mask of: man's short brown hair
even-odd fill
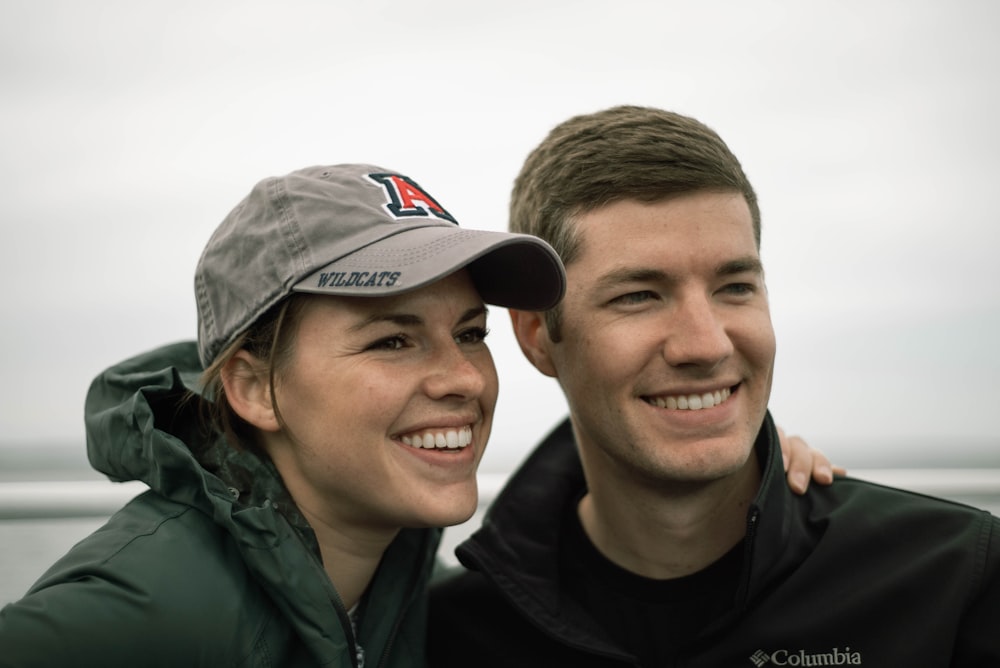
[[[760,246],[760,214],[756,195],[738,160],[718,134],[696,119],[661,109],[636,106],[618,106],[591,114],[576,116],[556,126],[529,155],[515,181],[511,198],[509,226],[511,231],[532,234],[547,240],[568,267],[579,253],[580,240],[572,224],[574,217],[614,202],[627,199],[654,202],[698,191],[739,192],[744,196],[751,212],[756,244]],[[551,340],[559,341],[559,306],[546,313]]]

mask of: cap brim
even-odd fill
[[[466,229],[448,225],[404,229],[319,268],[291,288],[299,292],[353,296],[383,296],[403,293],[432,283],[462,268],[467,268],[484,301],[491,304],[522,310],[540,311],[554,307],[565,293],[565,273],[558,255],[547,243],[529,235]]]

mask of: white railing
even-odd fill
[[[0,520],[109,516],[129,500],[147,488],[140,482],[116,483],[100,480],[84,481],[0,482]],[[973,499],[981,497],[993,504],[1000,503],[1000,469],[866,469],[849,471],[852,476],[945,498]],[[507,478],[506,474],[479,474],[480,507],[485,507],[493,500]]]

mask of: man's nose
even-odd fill
[[[724,310],[725,306],[713,303],[709,296],[701,295],[689,295],[678,301],[675,307],[667,312],[667,334],[664,341],[663,354],[666,361],[673,366],[691,365],[713,367],[733,354],[734,346],[727,329]]]

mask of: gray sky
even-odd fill
[[[106,366],[143,350],[196,334],[191,280],[199,252],[214,227],[259,178],[311,164],[364,161],[403,171],[426,187],[466,226],[503,229],[510,183],[525,155],[553,125],[574,114],[622,103],[654,105],[694,115],[718,130],[740,157],[761,198],[764,221],[763,251],[780,345],[772,407],[779,421],[847,465],[863,460],[872,448],[947,464],[970,447],[997,464],[996,408],[1000,370],[1000,230],[995,200],[1000,173],[1000,4],[991,1],[849,0],[826,4],[788,1],[615,2],[304,1],[244,2],[17,0],[0,5],[0,111],[2,198],[0,373],[0,447],[7,443],[83,441],[82,404],[90,379]],[[503,311],[495,309],[491,337],[502,381],[498,422],[485,465],[496,468],[520,457],[565,412],[559,389],[520,359]]]

